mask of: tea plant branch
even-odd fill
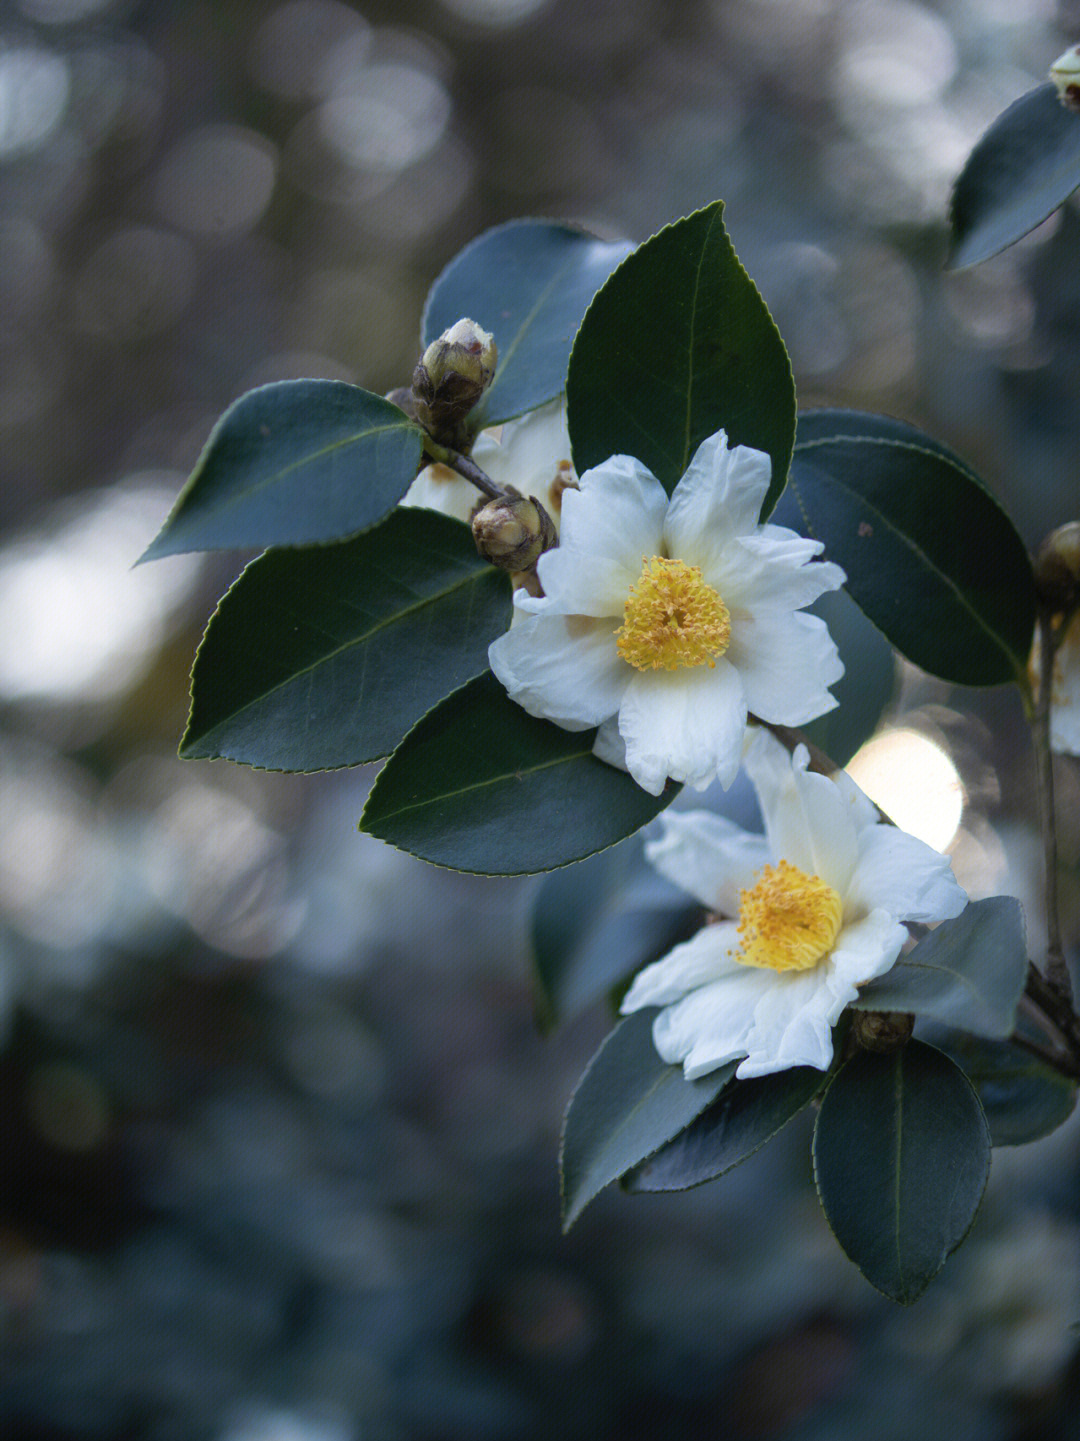
[[[503,498],[507,493],[501,488],[466,455],[449,447],[442,446],[429,437],[425,437],[424,448],[425,456],[431,460],[448,466],[479,489],[487,498],[493,500]]]

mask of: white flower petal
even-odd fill
[[[745,446],[729,448],[725,432],[721,430],[702,442],[672,494],[663,531],[669,555],[700,566],[707,575],[733,537],[754,531],[770,481],[771,461],[767,454]]]
[[[867,911],[880,907],[899,919],[923,922],[933,922],[959,915],[967,903],[967,896],[955,880],[949,859],[919,839],[895,827],[881,823],[865,829],[858,836],[858,857],[847,895],[851,905]]]
[[[828,966],[830,987],[843,1004],[854,998],[854,989],[892,968],[909,936],[908,930],[885,909],[875,909],[850,924],[843,927],[830,954]]]
[[[613,639],[616,622],[546,613],[530,615],[491,644],[488,655],[491,669],[513,699],[532,715],[555,721],[566,729],[579,730],[599,724],[617,712],[625,690],[629,667],[619,658]]]
[[[756,534],[735,538],[718,559],[715,567],[705,577],[720,593],[729,609],[771,613],[794,610],[810,604],[826,592],[840,588],[846,579],[845,572],[837,565],[812,559],[822,548],[821,543],[804,539],[779,527],[765,526]]]
[[[621,624],[627,594],[642,572],[643,560],[659,553],[667,498],[662,486],[642,464],[630,456],[614,456],[580,477],[580,488],[564,494],[559,547],[541,556],[537,571],[547,598],[563,613],[618,616]]]
[[[691,991],[731,975],[738,964],[731,957],[731,952],[739,946],[735,925],[730,922],[721,922],[704,927],[688,941],[675,946],[667,956],[645,967],[635,978],[620,1006],[621,1013],[627,1014],[647,1006],[666,1006],[681,999]]]
[[[717,913],[730,917],[736,916],[739,908],[739,890],[753,885],[755,876],[771,858],[766,837],[747,832],[726,818],[709,811],[669,812],[660,817],[664,835],[645,841],[645,853],[649,861],[664,877],[688,892]]]
[[[697,988],[659,1013],[653,1024],[653,1039],[661,1058],[672,1064],[683,1063],[688,1079],[694,1079],[745,1053],[756,1007],[770,980],[759,970],[737,964],[727,975],[709,984]]]
[[[517,419],[504,424],[499,442],[486,431],[479,436],[473,448],[472,458],[501,487],[512,486],[526,496],[535,496],[559,525],[562,493],[567,483],[574,480],[570,442],[566,424],[565,400],[561,397]]]
[[[880,817],[876,806],[846,771],[838,771],[830,777],[837,786],[851,810],[857,833],[880,822]]]
[[[631,675],[619,712],[619,728],[626,745],[627,767],[636,781],[652,794],[659,794],[667,776],[701,790],[718,777],[723,787],[731,784],[739,768],[747,712],[739,673],[722,657],[711,670],[708,666],[643,672],[624,667]]]
[[[758,793],[773,857],[783,859],[807,873],[821,877],[845,899],[857,856],[856,829],[851,807],[830,778],[808,771],[807,749],[801,745],[790,760],[781,744],[765,731],[759,731],[747,753],[745,764]]]
[[[474,510],[483,499],[477,488],[442,463],[434,463],[423,467],[400,502],[401,506],[429,508],[468,524]]]
[[[833,709],[838,703],[826,688],[844,676],[844,666],[823,620],[797,610],[785,613],[761,613],[733,621],[731,642],[725,656],[742,676],[749,710],[764,720],[783,725],[800,725]]]
[[[763,994],[755,1011],[753,1023],[747,1037],[747,1055],[736,1071],[737,1078],[744,1079],[770,1074],[797,1066],[810,1066],[825,1071],[831,1063],[833,1055],[831,1030],[848,999],[853,998],[854,991],[845,999],[838,998],[828,985],[827,966],[810,971],[773,974],[774,982]]]

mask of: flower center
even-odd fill
[[[712,668],[729,645],[731,633],[729,612],[717,591],[703,580],[701,570],[676,559],[655,556],[643,559],[642,574],[630,591],[624,607],[624,623],[616,633],[617,650],[622,658],[640,670],[664,668],[668,670],[705,664]]]
[[[735,958],[743,964],[782,971],[811,969],[831,950],[840,929],[843,905],[839,894],[819,877],[805,873],[785,860],[780,860],[776,866],[766,864],[756,885],[740,892],[740,905],[737,929],[742,945],[742,954],[735,953]]]

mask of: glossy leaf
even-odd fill
[[[808,610],[825,621],[845,667],[845,675],[830,688],[838,703],[837,707],[801,728],[807,738],[822,749],[838,766],[844,766],[874,732],[893,691],[895,680],[895,654],[886,639],[851,599],[844,589],[824,593]]]
[[[1005,249],[1046,219],[1080,184],[1080,117],[1061,104],[1054,83],[1046,83],[1020,97],[994,121],[971,152],[955,184],[950,209],[952,231],[949,264],[955,268],[975,264]]]
[[[564,1128],[561,1156],[564,1230],[569,1228],[596,1194],[676,1135],[713,1101],[735,1072],[735,1062],[695,1081],[686,1081],[681,1067],[663,1063],[652,1041],[653,1010],[638,1011],[613,1029],[592,1059],[570,1101]]]
[[[845,568],[848,593],[894,646],[922,669],[957,683],[975,685],[1003,683],[1023,677],[1032,640],[1035,612],[1034,584],[1029,557],[1008,516],[972,474],[939,446],[892,438],[879,427],[867,434],[853,434],[844,419],[831,437],[822,433],[825,424],[816,415],[810,425],[800,424],[788,487],[774,519],[825,543],[825,556]]]
[[[531,716],[509,699],[500,683],[488,672],[462,687],[427,714],[409,733],[379,775],[363,813],[361,828],[432,863],[480,874],[504,875],[542,872],[579,860],[632,834],[671,802],[680,787],[670,782],[659,798],[647,794],[625,773],[596,759],[591,752],[595,731],[571,732]]]
[[[956,1032],[950,1032],[945,1039],[934,1041],[962,1067],[979,1096],[989,1127],[993,1146],[1026,1144],[1049,1134],[1065,1122],[1075,1109],[1077,1090],[1076,1082],[1040,1062],[1033,1054],[1014,1044],[982,1040]]]
[[[797,422],[796,445],[804,445],[812,442],[842,438],[890,441],[911,445],[932,452],[966,474],[985,490],[985,484],[966,461],[948,446],[908,422],[889,415],[841,408],[821,408],[800,411]]]
[[[425,509],[397,509],[381,524],[356,539],[316,549],[273,549],[249,565],[220,603],[197,654],[192,680],[192,710],[180,753],[186,758],[225,758],[264,768],[305,771],[351,765],[385,756],[431,706],[487,667],[487,647],[508,626],[511,607],[509,578],[479,558],[470,530],[459,522]]]
[[[630,1173],[625,1182],[631,1191],[664,1191],[683,1190],[717,1178],[752,1156],[809,1104],[827,1080],[824,1073],[813,1068],[801,1067],[762,1077],[732,1081],[708,1107],[688,1127]]]
[[[990,1134],[975,1091],[960,1069],[943,1053],[916,1040],[888,1055],[861,1052],[842,1067],[825,1090],[815,1128],[814,1167],[819,1196],[830,1225],[844,1251],[875,1287],[903,1305],[915,1301],[966,1235],[974,1219],[989,1174]]]
[[[494,425],[542,405],[563,392],[571,346],[582,317],[593,296],[616,265],[634,249],[628,242],[606,242],[569,225],[537,220],[515,220],[484,233],[461,251],[440,274],[428,296],[422,326],[424,346],[465,316],[492,332],[499,352],[495,379],[475,415],[485,425]]]
[[[942,922],[887,972],[863,986],[852,1006],[862,1010],[907,1012],[989,1038],[1007,1038],[1015,1028],[1018,1003],[1024,988],[1028,962],[1023,914],[1019,902],[1012,897],[1000,896],[971,902],[957,918]]]
[[[673,946],[693,934],[704,922],[704,908],[653,870],[644,859],[641,842],[636,837],[573,866],[546,876],[536,897],[532,934],[538,1020],[544,1028],[594,1002],[645,964],[664,955]]]
[[[773,481],[762,512],[766,516],[775,504],[787,477],[795,426],[795,394],[789,359],[778,331],[761,296],[738,260],[722,221],[723,203],[718,201],[655,234],[615,271],[589,307],[574,345],[567,378],[568,423],[578,475],[615,453],[635,455],[671,493],[702,440],[724,428],[732,445],[749,445],[771,455]]]
[[[345,538],[373,526],[395,506],[415,476],[422,452],[422,431],[393,404],[355,386],[331,380],[297,380],[271,384],[249,392],[231,405],[214,427],[198,463],[159,534],[144,554],[142,560],[191,551],[309,544]]]

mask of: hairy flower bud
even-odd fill
[[[427,347],[414,372],[412,383],[412,393],[418,418],[434,438],[460,449],[462,422],[477,403],[493,379],[498,353],[493,337],[471,320],[463,318]]]
[[[1080,112],[1080,46],[1073,46],[1068,49],[1054,62],[1049,71],[1049,77],[1056,86],[1062,103],[1071,110]]]
[[[477,549],[481,556],[499,568],[518,573],[533,570],[541,553],[557,544],[557,532],[551,517],[534,497],[526,498],[515,492],[509,492],[501,498],[490,501],[479,509],[472,520],[472,529]]]
[[[906,1044],[912,1035],[914,1018],[911,1014],[899,1012],[868,1012],[853,1010],[851,1014],[851,1040],[855,1048],[882,1053],[891,1052]]]
[[[1044,605],[1053,613],[1072,613],[1080,604],[1080,522],[1074,521],[1058,527],[1044,539],[1036,557],[1034,569],[1037,592]]]

